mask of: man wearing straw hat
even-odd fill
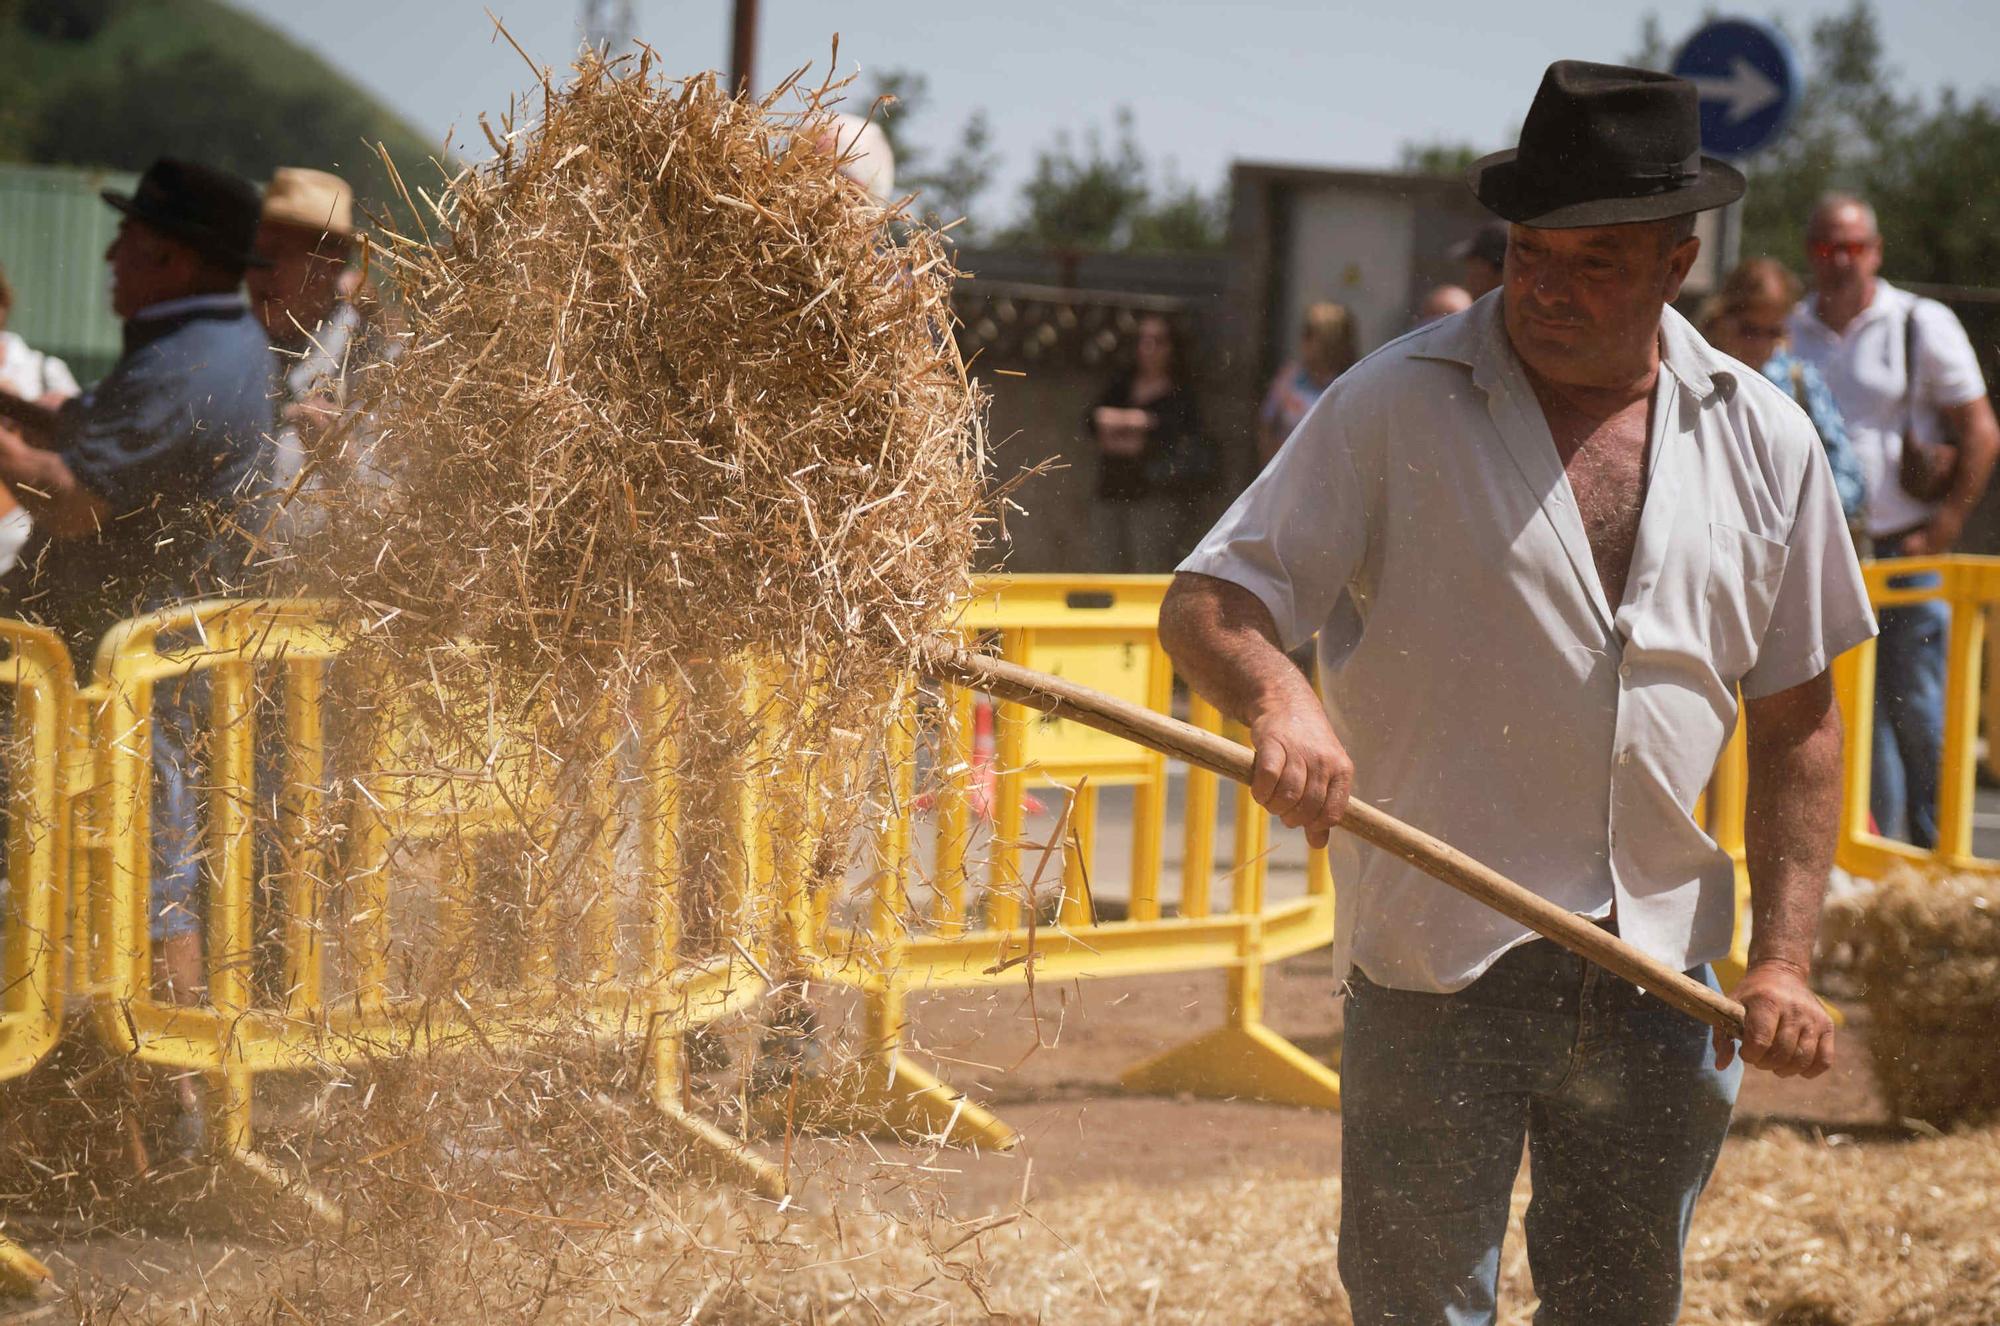
[[[325,495],[359,477],[383,481],[368,452],[373,439],[351,414],[356,375],[387,354],[361,298],[362,275],[352,264],[358,241],[352,191],[344,179],[324,171],[285,166],[275,171],[265,190],[255,251],[269,265],[250,271],[247,282],[254,312],[267,330],[280,363],[277,391],[279,417],[277,479],[282,486],[303,479],[300,492],[292,493],[274,531],[274,558],[284,558],[290,543],[325,519]]]
[[[1750,743],[1748,854],[1754,924],[1748,971],[1733,992],[1747,1012],[1741,1050],[1691,1018],[1388,856],[1351,847],[1338,867],[1337,956],[1347,974],[1340,1265],[1358,1322],[1493,1322],[1500,1248],[1524,1145],[1533,1171],[1527,1247],[1543,1323],[1669,1324],[1677,1316],[1687,1223],[1724,1137],[1744,1061],[1784,1076],[1825,1071],[1834,1032],[1807,979],[1837,817],[1842,732],[1827,669],[1835,656],[1873,633],[1871,614],[1833,483],[1811,423],[1782,390],[1711,349],[1669,305],[1697,256],[1693,215],[1741,196],[1742,176],[1700,152],[1695,88],[1652,71],[1561,61],[1548,69],[1514,149],[1475,164],[1472,188],[1510,226],[1500,289],[1376,352],[1337,382],[1181,569],[1160,621],[1164,643],[1196,688],[1251,729],[1257,800],[1320,843],[1343,816],[1352,784],[1370,799],[1700,980],[1730,948],[1734,868],[1692,812],[1741,710]],[[1317,634],[1325,707],[1284,653]]]

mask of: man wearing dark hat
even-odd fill
[[[47,621],[64,635],[80,667],[87,667],[99,637],[120,619],[184,600],[230,594],[243,582],[261,501],[270,488],[275,360],[239,289],[252,254],[260,212],[255,187],[232,174],[195,163],[161,158],[146,171],[132,195],[106,191],[104,199],[124,215],[107,253],[113,310],[124,320],[124,353],[104,380],[57,411],[39,411],[13,400],[3,404],[35,443],[0,442],[0,476],[29,510],[38,533],[9,586],[9,611]],[[177,998],[192,998],[200,981],[199,854],[190,771],[191,699],[163,686],[154,727],[156,788],[152,926],[163,983]]]
[[[1524,1145],[1534,1178],[1526,1229],[1541,1323],[1669,1324],[1677,1316],[1687,1222],[1724,1137],[1744,1062],[1786,1076],[1826,1070],[1834,1031],[1807,978],[1837,818],[1842,733],[1827,668],[1874,628],[1839,502],[1812,424],[1783,391],[1713,350],[1669,306],[1697,255],[1693,215],[1740,196],[1742,176],[1699,152],[1696,92],[1687,82],[1646,71],[1564,61],[1548,69],[1517,148],[1475,164],[1472,188],[1510,226],[1503,284],[1463,313],[1393,341],[1333,384],[1275,459],[1183,565],[1161,615],[1162,639],[1193,686],[1252,731],[1256,800],[1321,843],[1346,811],[1350,788],[1700,980],[1729,949],[1735,917],[1735,872],[1692,809],[1739,717],[1747,725],[1750,771],[1747,859],[1754,923],[1747,973],[1732,991],[1747,1011],[1741,1046],[1382,852],[1339,844],[1336,958],[1346,973],[1340,1263],[1357,1322],[1493,1322],[1501,1241]],[[1284,653],[1316,635],[1325,706]]]
[[[1496,221],[1483,224],[1475,234],[1452,248],[1450,255],[1461,262],[1463,287],[1476,299],[1501,285],[1509,231],[1507,223]]]

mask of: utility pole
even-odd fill
[[[635,0],[581,0],[579,22],[586,45],[609,57],[630,43],[635,35]]]
[[[734,0],[734,13],[731,55],[730,90],[746,96],[752,92],[758,23],[758,0]]]

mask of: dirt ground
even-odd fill
[[[957,1157],[953,1188],[969,1209],[1015,1200],[1024,1168],[1032,1164],[1032,1191],[1045,1196],[1105,1181],[1164,1187],[1228,1173],[1332,1174],[1338,1167],[1339,1115],[1251,1102],[1126,1095],[1116,1084],[1122,1070],[1221,1021],[1222,977],[1209,973],[1038,987],[1034,1009],[1021,992],[935,994],[912,1002],[915,1040],[928,1051],[968,1063],[937,1061],[944,1078],[988,1104],[1023,1136],[1011,1154]],[[1869,1070],[1864,1009],[1842,1004],[1845,1019],[1835,1069],[1818,1081],[1782,1080],[1754,1071],[1746,1075],[1736,1117],[1741,1133],[1778,1125],[1835,1132],[1890,1126]],[[1326,953],[1307,953],[1271,967],[1267,977],[1267,1023],[1320,1060],[1333,1063],[1340,1035],[1340,1010]]]
[[[1022,1135],[1011,1153],[931,1152],[874,1142],[881,1161],[917,1167],[948,1199],[955,1217],[968,1221],[1030,1205],[1097,1200],[1107,1190],[1183,1196],[1236,1185],[1294,1192],[1311,1183],[1321,1206],[1338,1167],[1339,1115],[1239,1101],[1133,1096],[1119,1090],[1117,1075],[1131,1064],[1220,1022],[1224,983],[1217,973],[1036,986],[1032,999],[1023,991],[938,993],[911,999],[913,1040],[947,1081],[988,1105]],[[1780,1081],[1755,1073],[1747,1077],[1731,1152],[1774,1130],[1879,1135],[1897,1130],[1884,1113],[1869,1073],[1863,1014],[1850,1007],[1836,1070],[1818,1082]],[[176,1319],[200,1320],[202,1287],[223,1267],[257,1259],[257,1246],[163,1230],[156,1235],[37,1243],[60,1277],[114,1284],[126,1279],[185,1304]],[[1267,991],[1268,1022],[1324,1062],[1333,1062],[1340,1035],[1339,1009],[1326,953],[1297,957],[1270,969]],[[0,1322],[81,1320],[69,1304],[54,1300],[0,1315]],[[1249,1321],[1254,1317],[1216,1313],[1210,1321]],[[821,1142],[819,1148],[852,1147],[852,1142]]]

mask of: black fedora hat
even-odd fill
[[[254,184],[230,172],[198,163],[160,157],[147,168],[132,195],[106,189],[101,196],[112,208],[196,249],[214,261],[248,267],[270,265],[253,252],[261,210],[260,196]]]
[[[1723,206],[1743,195],[1745,178],[1732,166],[1700,152],[1698,93],[1691,82],[1654,71],[1576,61],[1559,61],[1548,68],[1525,120],[1517,149],[1487,156],[1471,166],[1467,179],[1480,202],[1509,222],[1550,229],[1603,226],[1660,220]]]

